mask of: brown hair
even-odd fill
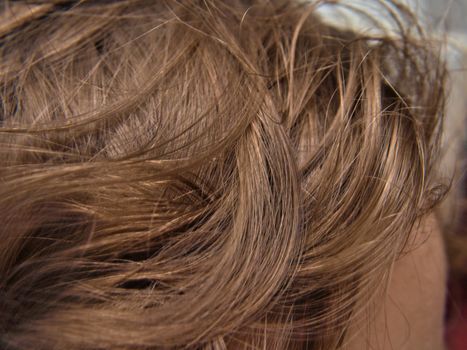
[[[321,4],[295,1],[217,1],[48,1],[4,3],[0,29],[0,216],[0,343],[11,349],[248,349],[334,349],[343,346],[348,325],[360,317],[403,250],[418,219],[437,202],[443,191],[434,171],[443,107],[444,66],[408,11],[396,3],[386,4],[386,11],[400,28],[395,33],[367,36],[327,26],[316,12]]]

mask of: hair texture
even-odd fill
[[[344,346],[349,325],[359,319],[387,281],[392,267],[411,237],[410,233],[421,217],[440,200],[444,187],[436,179],[435,165],[443,114],[445,72],[435,45],[427,40],[411,14],[396,2],[380,3],[398,28],[390,35],[384,32],[370,36],[329,26],[316,12],[323,3],[279,0],[55,1],[2,2],[0,26],[0,346],[6,349],[298,349],[336,349]]]

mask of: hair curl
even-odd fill
[[[261,347],[267,349],[334,349],[342,346],[349,323],[359,318],[406,244],[418,219],[437,202],[444,188],[436,181],[435,164],[442,122],[444,69],[433,45],[427,41],[411,15],[395,2],[385,3],[387,11],[401,26],[396,33],[368,36],[330,26],[317,14],[321,2],[241,0],[131,1],[56,1],[5,2],[0,27],[0,219],[0,342],[10,349],[233,349]]]

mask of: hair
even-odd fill
[[[436,176],[436,161],[442,124],[445,70],[436,45],[428,40],[409,11],[396,2],[384,2],[382,6],[399,28],[391,34],[385,31],[370,35],[327,25],[318,12],[322,2],[249,0],[127,1],[23,1],[2,3],[0,26],[0,315],[0,344],[7,349],[318,349],[338,349],[345,345],[348,326],[359,319],[387,281],[392,266],[405,249],[415,225],[441,198],[445,188]]]

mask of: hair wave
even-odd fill
[[[435,164],[442,122],[445,72],[434,45],[426,39],[410,13],[395,2],[385,2],[388,13],[402,25],[396,34],[373,36],[338,29],[325,23],[317,13],[320,2],[242,0],[128,1],[24,1],[4,3],[0,29],[0,220],[0,342],[12,349],[239,349],[335,349],[343,346],[348,325],[361,317],[376,288],[386,282],[391,266],[403,250],[418,219],[437,202],[444,189],[436,179]]]

